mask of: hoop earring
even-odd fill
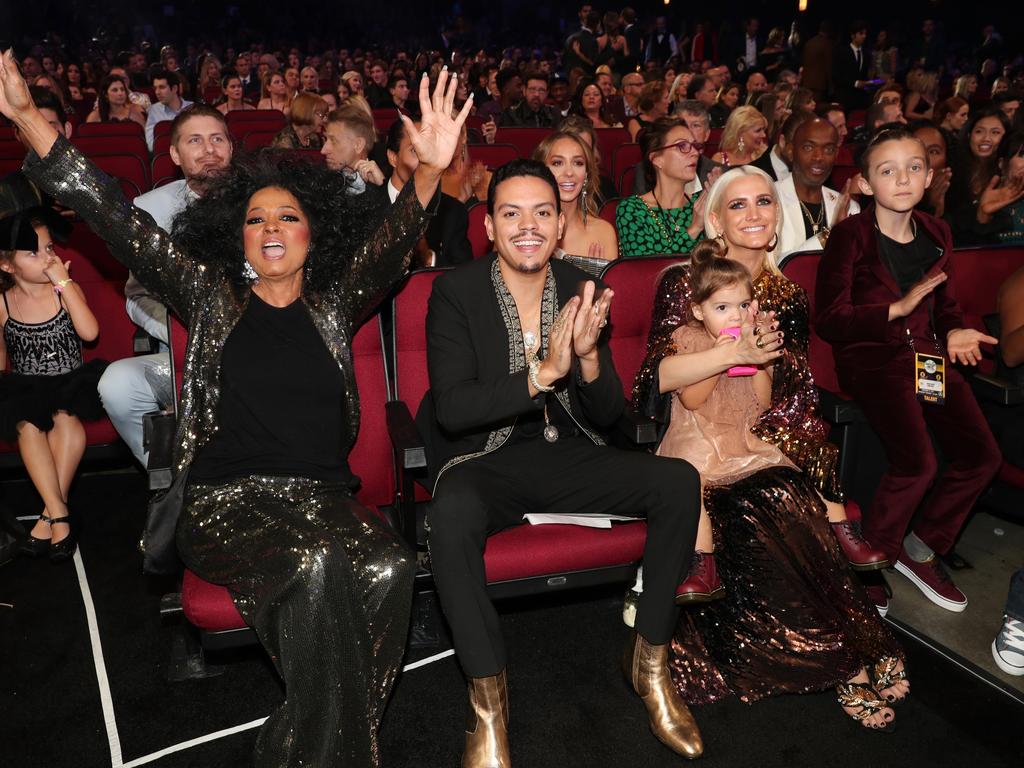
[[[259,277],[249,261],[243,257],[242,275],[244,279],[251,283],[256,282]]]
[[[718,246],[720,252],[719,257],[724,259],[728,253],[728,245],[722,233],[719,233],[714,239],[714,241]]]
[[[774,251],[778,245],[779,237],[777,231],[774,237],[770,244],[766,245],[766,252],[770,253]]]

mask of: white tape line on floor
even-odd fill
[[[109,682],[105,665],[94,605],[80,550],[77,549],[73,558],[86,614],[95,669],[100,695],[103,717],[110,750],[112,768],[122,768],[122,756],[118,731],[113,709],[113,705]]]
[[[123,764],[122,768],[133,768],[149,763],[166,756],[184,750],[237,733],[259,727],[268,719],[264,717],[244,724],[225,729],[177,744]]]

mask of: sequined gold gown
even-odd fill
[[[285,683],[286,701],[269,716],[258,737],[255,758],[257,766],[378,766],[377,729],[404,651],[415,560],[396,536],[356,502],[346,487],[304,477],[250,477],[222,484],[189,486],[177,531],[178,549],[187,566],[204,579],[229,587],[241,615],[253,626]],[[226,340],[246,309],[251,291],[233,285],[180,251],[149,215],[127,203],[115,182],[101,173],[62,137],[42,160],[31,153],[25,171],[41,188],[77,212],[145,286],[166,301],[190,328],[174,457],[176,473],[187,473],[198,451],[217,428],[221,355]],[[340,369],[347,396],[339,405],[347,422],[348,451],[359,429],[359,406],[349,343],[362,321],[405,270],[408,254],[424,229],[428,218],[409,184],[369,242],[350,257],[350,269],[331,292],[301,298],[326,347]]]
[[[716,559],[727,596],[700,609],[682,611],[673,643],[672,668],[674,680],[686,702],[702,705],[734,694],[748,703],[772,695],[823,690],[853,677],[861,668],[889,655],[902,658],[902,651],[882,623],[852,572],[832,533],[816,487],[838,492],[834,475],[835,449],[824,441],[824,427],[815,411],[817,402],[806,363],[807,318],[805,293],[783,278],[762,273],[754,288],[768,309],[776,309],[787,336],[788,353],[775,364],[772,406],[761,414],[749,379],[726,380],[729,397],[710,398],[692,423],[668,426],[661,455],[668,455],[685,440],[690,451],[694,430],[707,429],[712,440],[727,425],[750,430],[763,440],[778,436],[777,446],[799,467],[802,461],[819,473],[816,477],[770,456],[750,461],[713,462],[723,471],[718,484],[705,488],[704,503],[714,525]],[[674,267],[662,280],[647,360],[634,388],[638,403],[670,403],[678,416],[677,398],[657,396],[657,364],[665,355],[697,350],[679,330],[687,317],[689,290],[686,269]],[[720,445],[743,449],[747,439],[732,435]],[[810,455],[814,448],[832,453],[823,460]]]

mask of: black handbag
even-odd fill
[[[154,495],[149,502],[145,527],[140,545],[140,549],[143,555],[143,573],[152,576],[165,576],[178,574],[183,566],[177,552],[175,537],[176,527],[183,508],[188,472],[182,472],[176,476],[169,488]]]
[[[181,572],[183,565],[178,556],[175,539],[176,528],[183,508],[188,471],[172,476],[172,451],[179,406],[179,393],[173,385],[175,381],[175,362],[171,337],[172,331],[170,315],[168,313],[167,332],[170,375],[174,394],[172,411],[146,414],[144,425],[144,442],[149,453],[148,469],[150,489],[161,489],[151,497],[148,505],[146,521],[139,547],[143,555],[143,573],[152,576],[172,576]]]

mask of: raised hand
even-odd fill
[[[450,74],[446,66],[441,70],[433,94],[429,94],[429,81],[425,73],[420,82],[419,98],[421,117],[418,130],[410,118],[404,114],[400,116],[421,166],[440,174],[449,166],[459,145],[461,129],[473,105],[472,93],[457,116],[453,118],[452,114],[457,88],[457,74]]]
[[[21,74],[17,63],[13,55],[12,49],[7,49],[0,58],[0,111],[4,116],[13,121],[34,109],[34,104],[29,93],[28,86]]]
[[[43,117],[32,100],[26,83],[10,48],[0,56],[0,113],[15,123],[34,151],[41,157],[46,155],[58,137],[58,133]]]
[[[947,276],[943,271],[932,276],[926,277],[912,286],[900,300],[890,305],[889,312],[889,321],[909,316],[923,299],[927,296],[939,285],[947,280]]]
[[[997,174],[991,180],[988,186],[981,194],[977,210],[977,218],[980,223],[989,223],[993,215],[1003,208],[1024,197],[1024,176],[1011,176],[1004,185],[1000,185],[1000,178]]]
[[[602,331],[606,325],[611,301],[614,295],[612,290],[606,288],[595,302],[594,298],[596,287],[594,281],[586,281],[573,326],[573,346],[576,356],[582,360],[596,359],[597,355],[596,345]]]
[[[849,216],[852,197],[852,185],[853,179],[849,178],[845,183],[836,207],[834,218],[832,224],[834,226]]]
[[[998,339],[992,337],[973,329],[953,329],[947,336],[946,348],[952,362],[976,366],[982,358],[980,343],[998,344]]]

